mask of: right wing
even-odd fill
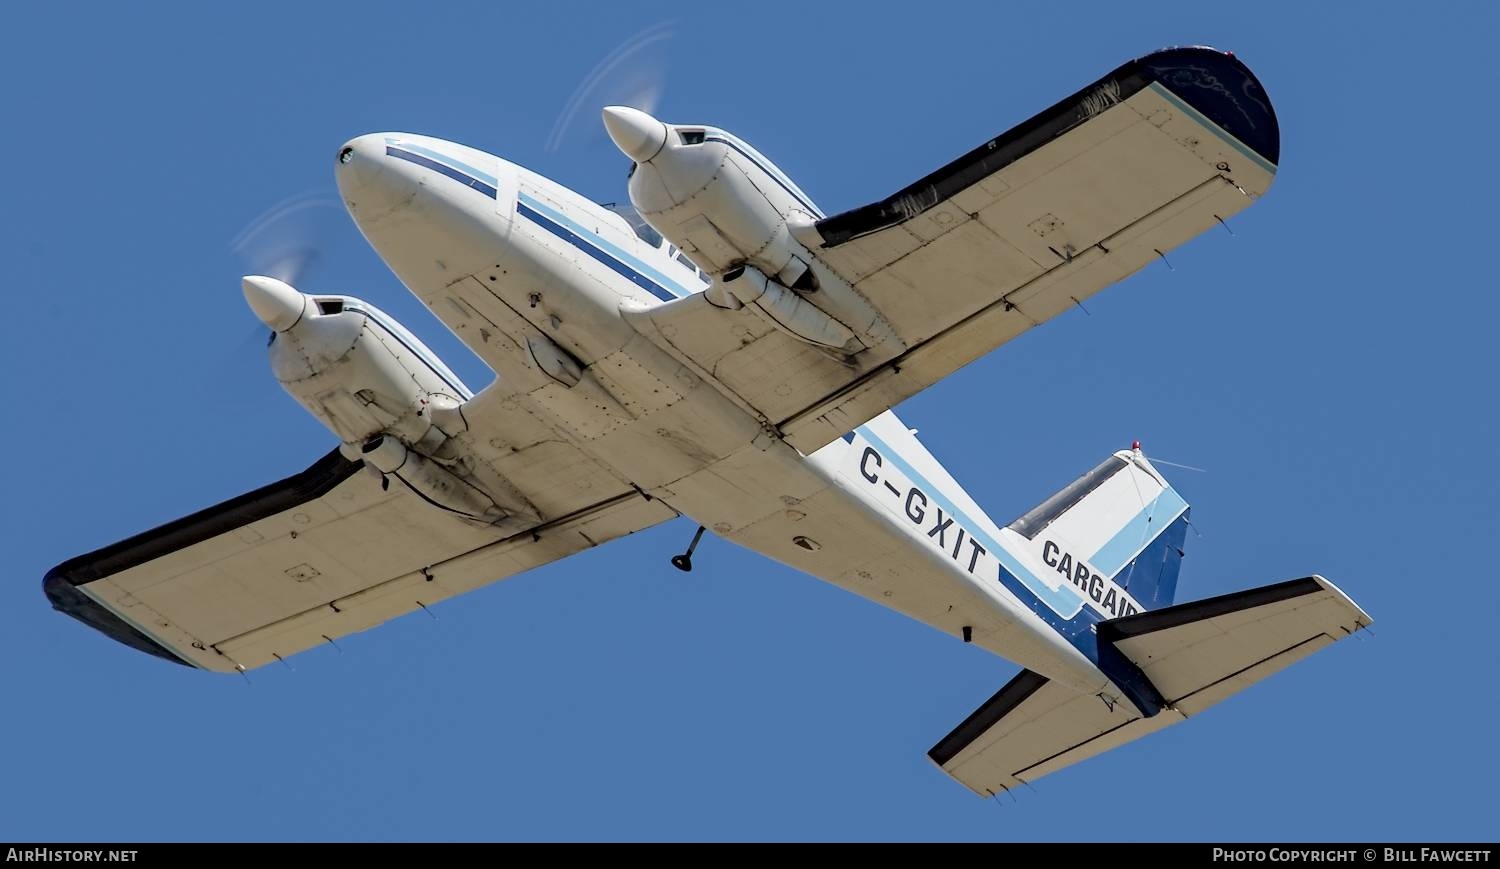
[[[92,553],[69,560],[47,573],[43,588],[55,608],[136,649],[191,666],[228,673],[261,666],[459,594],[670,519],[677,514],[659,501],[647,499],[571,445],[527,428],[525,410],[500,391],[487,390],[465,406],[465,414],[486,439],[467,437],[470,452],[536,509],[534,525],[518,533],[466,522],[429,504],[397,482],[388,487],[335,450],[299,474]]]
[[[1163,50],[1129,62],[1095,83],[885,199],[792,230],[817,259],[854,289],[830,286],[798,296],[798,303],[820,307],[858,336],[867,348],[840,360],[773,327],[748,309],[729,312],[709,304],[701,293],[630,316],[661,344],[710,378],[808,454],[1036,325],[1047,321],[1247,207],[1271,185],[1279,157],[1279,131],[1272,107],[1252,73],[1231,54],[1198,47]]]

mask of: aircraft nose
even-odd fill
[[[386,134],[375,133],[357,137],[345,143],[338,151],[335,171],[337,184],[347,209],[357,218],[369,219],[385,213],[410,198],[418,183],[410,174],[392,165],[386,156]]]

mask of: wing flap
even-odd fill
[[[632,493],[576,515],[486,545],[447,560],[381,582],[355,593],[217,643],[215,647],[233,662],[249,669],[351,634],[374,628],[389,620],[601,544],[674,517],[676,513],[658,501],[648,501]]]

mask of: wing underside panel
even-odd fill
[[[257,667],[473,589],[671,518],[676,513],[659,502],[647,500],[603,472],[590,474],[588,462],[571,460],[555,488],[534,499],[563,508],[518,534],[461,520],[428,504],[399,485],[382,486],[380,479],[334,451],[300,474],[56,567],[44,579],[44,590],[57,609],[136,649],[197,667],[226,672]],[[564,445],[547,443],[553,454]],[[582,479],[588,486],[564,485]]]

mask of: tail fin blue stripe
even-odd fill
[[[1114,577],[1114,581],[1128,592],[1146,610],[1152,610],[1172,604],[1183,557],[1189,512],[1185,511],[1158,534],[1155,539]]]
[[[1188,505],[1174,489],[1167,488],[1113,536],[1089,561],[1097,569],[1112,578],[1164,531],[1186,510]]]

